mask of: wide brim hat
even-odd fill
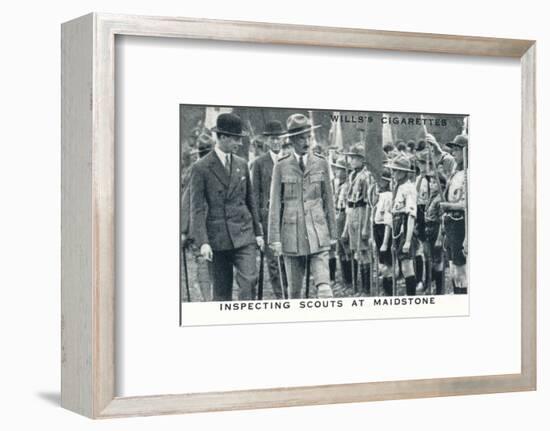
[[[353,144],[348,152],[343,152],[342,154],[347,157],[354,157],[352,156],[366,158],[364,146],[360,143],[356,143],[354,144]]]
[[[224,113],[217,116],[216,126],[212,128],[212,132],[219,133],[226,135],[244,137],[249,135],[244,131],[243,132],[242,122],[239,116],[235,114],[231,113]]]
[[[403,156],[399,156],[386,163],[384,166],[391,170],[397,170],[411,173],[416,172],[411,168],[411,164],[409,160],[409,159]]]
[[[275,136],[279,137],[286,134],[286,131],[280,121],[275,120],[269,122],[265,124],[264,130],[262,133],[262,135],[267,137],[271,136]]]
[[[335,162],[331,161],[330,164],[333,168],[346,170],[350,170],[351,169],[345,158],[346,157],[339,157]]]
[[[457,135],[452,142],[448,142],[446,145],[449,147],[456,147],[463,148],[468,146],[468,137],[465,135],[460,134],[462,135]]]
[[[283,135],[286,137],[296,136],[302,134],[308,133],[322,126],[320,125],[312,125],[309,118],[302,114],[293,114],[288,117],[286,125],[287,127],[287,132]]]

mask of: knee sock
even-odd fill
[[[440,295],[443,294],[443,272],[441,271],[435,271],[435,270],[431,273],[433,274],[432,276],[435,281],[436,287],[436,295]]]
[[[362,281],[362,290],[367,293],[370,294],[370,288],[371,290],[370,281],[370,267],[367,265],[362,265],[361,271]]]
[[[410,276],[405,278],[406,290],[406,295],[409,296],[414,296],[416,293],[416,277],[414,276]]]
[[[393,281],[392,277],[385,277],[383,278],[382,279],[382,284],[385,297],[386,296],[392,296],[393,282]]]
[[[336,269],[336,258],[330,258],[329,260],[329,264],[330,278],[331,282],[333,282],[335,281]]]
[[[348,260],[341,260],[342,273],[342,277],[345,284],[351,284],[351,262]]]
[[[416,278],[416,283],[423,282],[423,276],[424,264],[423,257],[421,256],[416,256],[415,260]]]

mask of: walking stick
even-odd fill
[[[395,243],[396,243],[394,235],[394,223],[392,219],[391,244],[392,266],[392,271],[393,275],[392,280],[392,296],[396,296],[397,290],[397,276],[398,272],[397,270],[399,263],[397,260],[397,256]],[[396,189],[394,183],[393,178],[390,182],[390,188],[392,195],[392,207],[393,209],[393,204],[395,200]]]
[[[310,270],[310,261],[309,256],[310,255],[306,256],[306,282],[305,297],[308,298],[309,298],[309,288]]]
[[[182,251],[183,255],[183,262],[185,278],[187,296],[188,300],[188,302],[191,302],[191,300],[189,284],[188,270],[186,254],[186,248],[184,247]]]
[[[431,145],[429,142],[425,142],[428,149],[429,155],[429,160],[434,170],[434,175],[440,198],[440,202],[444,202],[445,200],[444,194],[439,178]],[[442,277],[442,292],[445,293],[445,284],[446,276],[445,278],[446,264],[446,256],[444,242],[442,242],[442,251],[443,249],[442,258],[443,262]],[[443,216],[441,216],[441,226],[443,226]],[[430,280],[431,278],[431,272],[430,274]]]
[[[282,257],[280,254],[279,256],[277,256],[278,269],[281,288],[283,299],[288,299],[289,297],[289,292],[285,290],[285,286],[283,282],[283,274],[281,261]],[[288,286],[287,284],[287,288],[288,290]]]
[[[258,300],[262,300],[263,299],[263,295],[264,275],[264,253],[261,249],[260,252],[260,268],[258,282]]]

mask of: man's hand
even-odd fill
[[[264,240],[262,236],[257,236],[256,239],[257,246],[258,246],[263,253],[265,245],[264,243]]]
[[[383,243],[380,248],[380,252],[386,252],[388,248],[387,244],[385,243]]]
[[[403,246],[403,249],[402,250],[404,254],[407,254],[409,251],[411,244],[410,242],[406,241]]]
[[[213,252],[209,244],[203,244],[200,249],[200,254],[208,261],[212,261],[213,257]]]
[[[282,253],[282,246],[280,242],[275,242],[270,244],[271,249],[272,249],[275,256],[280,256]]]
[[[338,242],[337,240],[333,239],[330,240],[330,245],[332,246],[336,246]]]

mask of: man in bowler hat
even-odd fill
[[[293,147],[293,152],[281,158],[274,167],[270,201],[268,238],[275,255],[283,254],[289,285],[289,299],[304,298],[303,284],[307,265],[310,265],[318,297],[323,298],[332,297],[328,260],[331,246],[336,244],[337,236],[333,195],[328,163],[324,157],[309,151],[313,131],[315,128],[307,117],[301,114],[292,114],[287,121],[287,135]]]
[[[271,183],[272,181],[273,169],[278,160],[281,155],[281,148],[285,131],[281,122],[275,120],[267,123],[262,134],[268,151],[257,158],[252,162],[251,169],[251,177],[253,192],[264,234],[264,242],[267,242],[268,222]],[[279,272],[278,258],[273,254],[272,250],[268,247],[265,254],[267,261],[271,285],[275,299],[281,299],[283,296],[281,282],[281,278]]]
[[[212,262],[213,288],[213,301],[231,301],[233,294],[233,267],[236,271],[236,280],[239,287],[238,300],[250,300],[255,298],[255,288],[257,281],[257,272],[256,262],[257,248],[264,246],[262,229],[253,196],[247,162],[235,154],[242,144],[243,133],[241,118],[231,112],[218,115],[216,127],[212,129],[216,136],[214,149],[194,165],[191,177],[191,235],[200,250],[200,254],[207,260]]]

